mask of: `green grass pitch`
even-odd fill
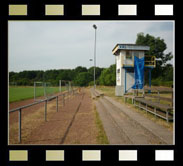
[[[9,102],[11,103],[16,101],[20,101],[22,100],[34,98],[34,88],[32,85],[32,87],[30,86],[26,87],[20,86],[14,87],[16,86],[10,86],[9,89]],[[36,87],[36,97],[43,96],[44,96],[44,91],[43,87]],[[52,87],[47,90],[50,91],[54,93],[60,92],[59,91],[59,87]],[[62,90],[63,91],[67,88],[63,87]]]

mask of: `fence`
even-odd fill
[[[65,97],[70,95],[74,95],[78,94],[75,92],[79,90],[77,89],[73,89],[75,90],[70,91],[54,96],[38,101],[30,104],[26,105],[10,110],[9,113],[16,112],[18,111],[19,117],[18,115],[19,129],[18,133],[19,137],[19,143],[21,143],[21,137],[22,131],[21,133],[22,125],[22,110],[29,107],[45,102],[45,106],[44,117],[45,121],[47,121],[47,102],[51,100],[56,99],[56,110],[58,113],[58,97],[61,96],[62,96],[63,107],[65,104]]]
[[[146,111],[146,113],[148,112],[155,115],[155,117],[157,116],[164,119],[168,122],[171,120],[173,120],[174,113],[173,112],[173,88],[157,87],[152,88],[150,87],[144,87],[144,89],[139,92],[137,91],[139,90],[134,90],[134,95],[124,95],[125,103],[129,97],[130,98],[132,99],[132,104]],[[165,95],[166,96],[161,96],[161,95]],[[167,95],[168,94],[170,95]],[[168,96],[170,97],[167,97]]]
[[[144,89],[143,96],[146,97],[144,96],[152,98],[157,99],[158,102],[160,102],[160,100],[166,101],[171,103],[172,108],[173,106],[173,88],[167,88],[163,87],[165,88],[161,88],[155,87],[157,88],[144,87]],[[161,93],[171,94],[171,97],[164,97],[159,94],[163,94]],[[155,95],[152,95],[153,94]]]

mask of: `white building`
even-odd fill
[[[134,56],[138,57],[139,58],[145,57],[145,62],[144,67],[147,69],[149,69],[149,86],[151,86],[151,69],[155,67],[155,57],[153,56],[145,55],[145,51],[147,51],[151,48],[148,46],[143,46],[132,44],[117,44],[112,51],[112,52],[115,56],[116,62],[116,88],[115,90],[116,96],[122,96],[126,93],[130,91],[131,91],[131,87],[133,86],[135,81],[134,66]]]

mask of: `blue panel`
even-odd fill
[[[144,85],[144,57],[142,58],[141,59],[135,56],[134,57],[134,62],[135,78],[135,82],[133,86],[131,87],[134,89],[142,89]]]

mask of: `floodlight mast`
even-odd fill
[[[95,79],[95,74],[96,60],[96,31],[97,27],[94,23],[93,27],[95,30],[95,35],[94,48],[94,90],[96,88]]]

